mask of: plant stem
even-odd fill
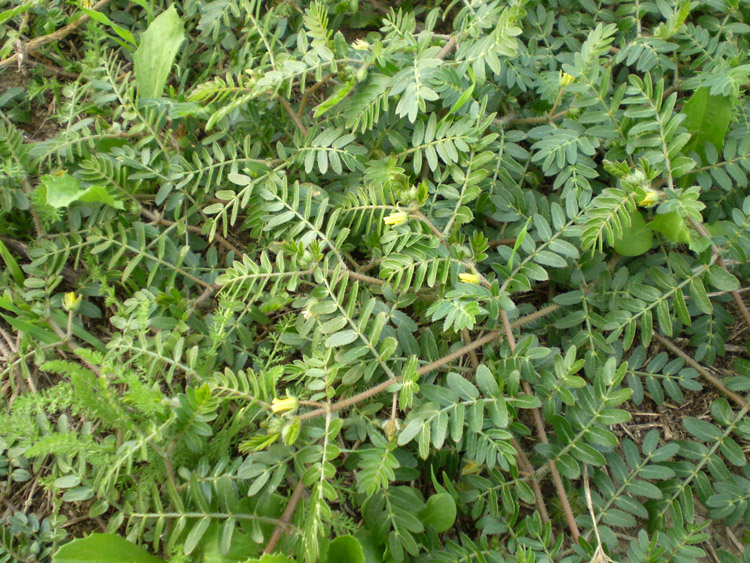
[[[744,302],[738,290],[733,290],[731,293],[734,300],[748,328],[750,328],[750,312]],[[702,224],[689,217],[688,220],[693,228],[703,236],[711,240],[711,235]],[[719,266],[728,272],[729,271],[725,262],[717,246],[712,244],[714,254],[716,257],[716,261]]]
[[[453,50],[456,45],[457,41],[455,37],[451,36],[450,38],[436,56],[437,59],[443,60]]]
[[[155,223],[167,226],[173,226],[178,224],[177,222],[166,219],[146,209],[142,208],[140,213]],[[214,233],[214,237],[218,243],[227,249],[235,252],[238,258],[242,257],[245,254],[234,245],[218,233]],[[193,225],[185,224],[186,230],[197,234],[203,236],[201,228]]]
[[[654,334],[654,338],[660,342],[664,346],[672,352],[682,358],[686,363],[692,367],[705,379],[739,406],[743,408],[748,408],[748,403],[744,398],[728,389],[724,383],[713,375],[704,367],[697,362],[676,345],[669,340],[658,334]]]
[[[264,549],[263,553],[272,553],[281,537],[283,530],[290,522],[295,510],[304,490],[304,485],[301,478],[298,482],[282,515],[275,527],[271,537]]]
[[[574,542],[578,543],[580,535],[562,480],[556,468],[555,461],[551,458],[547,460],[550,471],[562,505],[566,520]],[[537,432],[542,443],[547,444],[549,443],[541,416],[538,408],[532,408],[532,414]],[[503,324],[505,335],[511,349],[511,352],[515,353],[516,343],[506,312],[501,310],[501,317]],[[525,393],[533,396],[533,392],[528,382],[522,380],[522,385]]]
[[[290,116],[295,124],[305,137],[307,134],[307,129],[301,121],[299,116],[293,109],[290,104],[284,97],[278,96],[278,98],[289,116]]]
[[[449,363],[503,336],[500,331],[492,331],[486,335],[441,358],[422,367],[417,370],[418,375],[424,375]],[[394,381],[390,379],[372,387],[349,398],[340,400],[330,405],[331,412],[339,411],[373,397],[385,391],[390,387],[401,380],[399,375]],[[550,305],[515,321],[509,326],[516,328],[543,317],[559,309],[560,305]],[[298,420],[302,421],[311,419],[327,413],[327,409],[318,409],[300,415]]]

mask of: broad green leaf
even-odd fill
[[[609,509],[602,517],[602,521],[611,526],[623,528],[630,528],[636,526],[637,523],[634,517],[623,511],[615,509]]]
[[[56,487],[64,489],[74,487],[80,484],[80,478],[76,475],[70,475],[62,477],[55,480],[54,485]]]
[[[729,462],[736,466],[741,467],[747,464],[747,458],[742,448],[732,439],[732,438],[728,437],[723,440],[721,447],[721,452]]]
[[[630,482],[627,486],[628,493],[652,499],[657,499],[662,498],[663,494],[661,490],[656,485],[639,479],[637,479]]]
[[[446,380],[448,387],[459,395],[459,397],[465,400],[476,400],[479,396],[479,391],[474,385],[461,375],[451,371],[447,376]]]
[[[140,98],[157,98],[161,96],[171,69],[178,51],[185,38],[184,25],[173,4],[155,19],[141,36],[139,46],[133,57],[136,83],[138,87],[138,94]]]
[[[441,119],[441,123],[451,115],[455,113],[468,102],[472,95],[476,85],[476,80],[475,75],[471,68],[472,67],[467,67],[468,73],[471,79],[471,83],[469,87],[465,90],[454,104],[446,115]]]
[[[123,202],[115,198],[102,186],[92,186],[84,190],[80,189],[80,185],[77,179],[66,173],[61,175],[46,175],[41,178],[41,182],[46,187],[47,203],[55,208],[67,207],[76,201],[80,201],[88,203],[100,203],[111,206],[116,209],[124,209]]]
[[[207,516],[196,521],[188,534],[184,544],[183,550],[186,555],[190,555],[197,546],[211,523],[211,519]]]
[[[725,137],[731,120],[732,104],[730,96],[710,95],[708,87],[701,87],[695,91],[688,101],[684,105],[682,111],[686,116],[683,124],[691,134],[691,140],[686,146],[684,150],[688,152],[694,150],[704,157],[706,143],[711,143],[718,152],[722,149]]]
[[[404,445],[408,443],[415,438],[422,428],[424,423],[422,419],[418,418],[415,418],[403,429],[399,435],[397,443],[400,445]]]
[[[700,310],[706,314],[711,314],[713,310],[712,304],[701,279],[693,279],[690,283],[690,294]]]
[[[383,559],[382,547],[375,541],[371,532],[366,527],[360,527],[354,535],[358,539],[363,550],[364,558],[364,563],[382,563]]]
[[[50,330],[43,328],[32,322],[23,319],[0,314],[0,316],[14,328],[25,333],[44,344],[58,344],[60,341],[60,337]]]
[[[438,533],[443,533],[450,529],[453,525],[455,521],[457,513],[456,503],[449,493],[439,493],[431,496],[427,501],[426,506],[418,516],[426,528],[428,526],[433,526]]]
[[[72,203],[80,198],[82,194],[78,180],[69,174],[66,173],[61,175],[46,175],[41,178],[41,182],[45,186],[47,194],[47,203],[55,208],[67,207]]]
[[[682,243],[686,244],[690,242],[690,233],[683,218],[675,211],[664,214],[656,215],[649,225],[652,230],[663,234],[671,241],[675,243]]]
[[[646,223],[640,211],[634,210],[630,215],[630,227],[623,227],[623,236],[614,241],[614,248],[617,253],[623,256],[639,256],[649,251],[653,242],[653,233]]]
[[[102,534],[96,533],[84,538],[75,540],[62,546],[53,557],[53,563],[156,563],[163,562],[163,560],[151,555],[136,545],[115,534]]]
[[[294,560],[285,555],[279,554],[265,554],[259,559],[248,559],[245,563],[296,563]]]
[[[100,203],[108,205],[116,209],[124,209],[123,202],[112,197],[104,186],[92,186],[81,193],[79,200],[83,202],[94,203]]]
[[[328,563],[365,563],[365,558],[363,548],[358,539],[350,535],[345,535],[338,537],[331,541],[328,551]]]
[[[541,406],[541,402],[536,396],[524,394],[520,394],[512,399],[512,404],[517,408],[522,408],[526,409],[533,408],[537,408]]]
[[[564,454],[556,460],[557,468],[562,475],[570,479],[575,479],[579,477],[581,472],[579,464],[573,457],[568,454]]]
[[[606,464],[606,460],[602,454],[590,445],[583,443],[577,443],[571,448],[571,452],[574,457],[580,461],[590,465],[598,466],[602,466]]]
[[[485,364],[481,364],[477,369],[475,378],[480,389],[485,396],[490,397],[497,395],[499,392],[499,388],[495,376]]]

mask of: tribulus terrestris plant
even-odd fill
[[[0,350],[0,561],[169,561],[173,562],[590,561],[749,561],[750,500],[747,332],[750,322],[742,285],[750,274],[750,113],[749,6],[738,0],[689,1],[489,0],[382,2],[371,0],[156,2],[118,0],[91,2],[4,0],[0,3]]]

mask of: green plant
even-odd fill
[[[0,2],[0,113],[0,387],[0,496],[5,506],[0,527],[0,561],[130,557],[172,561],[654,561],[750,561],[740,529],[750,523],[748,463],[750,364],[738,355],[733,327],[750,324],[739,283],[750,275],[750,140],[747,96],[749,8],[737,0],[621,2],[515,0],[419,1],[392,8],[359,0],[167,2],[109,0],[78,6],[57,0]],[[730,378],[710,371],[713,363],[734,368]]]

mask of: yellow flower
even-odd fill
[[[563,73],[561,77],[560,82],[561,87],[566,87],[570,85],[575,81],[575,77],[567,73]]]
[[[282,399],[274,398],[271,405],[271,409],[274,414],[297,410],[298,405],[298,400],[294,397],[288,396]]]
[[[65,310],[70,312],[77,310],[82,300],[82,296],[78,295],[73,292],[69,292],[64,295],[62,302],[62,305]]]
[[[477,274],[467,273],[460,273],[458,277],[461,282],[466,283],[475,284],[479,284],[480,280],[479,276]]]
[[[358,39],[352,43],[352,47],[356,50],[367,50],[370,48],[370,44],[365,40],[361,39]]]
[[[408,218],[408,212],[397,212],[383,218],[383,220],[386,225],[395,226],[401,225],[407,222]]]
[[[650,190],[645,190],[645,196],[637,202],[639,206],[648,207],[653,205],[658,202],[660,198],[660,194],[658,191]]]

